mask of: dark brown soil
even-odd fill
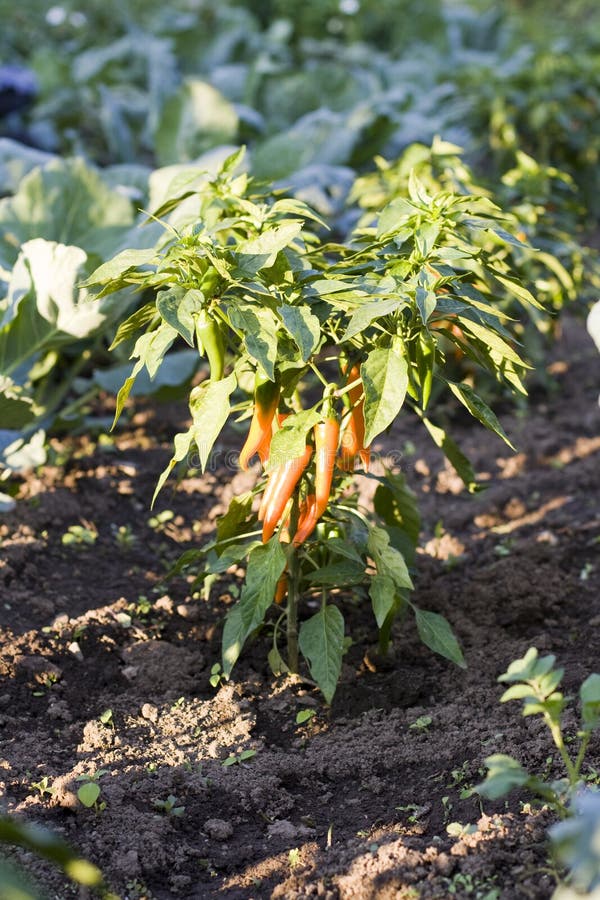
[[[535,773],[563,774],[544,727],[534,718],[521,718],[518,704],[499,705],[498,675],[530,646],[555,653],[566,670],[565,690],[573,694],[587,673],[600,670],[600,506],[598,490],[600,450],[600,367],[595,349],[579,325],[569,326],[548,364],[552,387],[534,390],[529,406],[502,418],[519,451],[515,456],[491,435],[460,419],[453,430],[490,488],[472,497],[414,424],[407,420],[379,447],[381,454],[403,451],[402,468],[422,503],[423,531],[415,588],[418,605],[446,614],[461,641],[469,667],[464,672],[420,646],[412,622],[397,624],[390,658],[379,658],[371,612],[348,602],[343,611],[353,640],[332,709],[303,681],[274,679],[266,666],[267,632],[245,651],[232,682],[215,689],[209,685],[211,665],[218,660],[221,619],[231,596],[213,588],[209,602],[193,596],[185,579],[166,582],[165,573],[180,553],[209,534],[225,500],[253,480],[220,467],[203,478],[192,474],[165,491],[154,514],[148,510],[154,483],[167,459],[176,411],[141,409],[113,444],[72,438],[55,443],[54,463],[22,480],[17,508],[0,521],[0,784],[7,809],[51,827],[102,868],[113,890],[123,898],[387,898],[550,898],[555,883],[544,838],[551,816],[530,807],[525,796],[493,804],[464,793],[482,778],[483,759],[495,751],[513,754]],[[22,852],[18,857],[52,897],[84,896],[35,859]],[[86,809],[77,801],[78,775],[100,771],[102,810]],[[80,524],[98,533],[92,545],[61,543],[68,527]],[[173,795],[184,809],[182,816],[167,815],[153,804]],[[250,748],[257,752],[249,761],[224,768],[223,760]],[[474,832],[453,837],[445,827],[452,822],[478,826]],[[600,740],[590,748],[589,767],[600,767]],[[295,714],[308,706],[316,715],[298,727]],[[151,516],[169,508],[171,520],[150,523]],[[426,730],[410,727],[423,715],[432,719]],[[32,787],[46,776],[52,796]],[[130,526],[124,541],[115,539],[119,526]]]

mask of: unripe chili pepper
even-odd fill
[[[417,347],[417,363],[419,378],[421,385],[421,399],[422,407],[425,411],[429,402],[432,387],[434,370],[436,345],[435,340],[430,334],[423,332],[419,335]]]
[[[257,372],[255,380],[254,409],[248,436],[239,456],[239,466],[247,471],[249,460],[257,452],[263,464],[268,460],[272,431],[272,425],[279,401],[280,389],[278,384],[270,380],[262,372]]]
[[[196,319],[195,331],[199,349],[205,353],[209,364],[211,382],[223,379],[225,352],[223,338],[218,324],[215,319],[210,317],[206,310],[202,310]]]
[[[306,445],[303,455],[287,460],[272,473],[275,477],[274,485],[270,492],[269,497],[264,509],[263,520],[262,539],[264,543],[270,539],[282,517],[286,506],[312,455],[312,449],[311,445]],[[280,474],[276,474],[280,469]]]
[[[325,511],[329,501],[331,490],[335,460],[338,448],[340,432],[340,426],[336,417],[331,413],[324,421],[315,426],[314,431],[316,454],[316,467],[314,504],[308,503],[306,516],[301,519],[293,541],[295,546],[301,545],[312,532],[316,524]]]

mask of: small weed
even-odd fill
[[[105,726],[105,727],[114,729],[115,726],[112,709],[108,708],[99,716],[99,722]]]
[[[231,755],[222,762],[222,766],[229,767],[237,764],[240,765],[256,756],[257,752],[258,751],[250,749],[242,751],[239,755]]]
[[[289,850],[288,856],[288,860],[290,869],[296,868],[300,863],[300,852],[299,848],[294,848]]]
[[[166,525],[175,517],[175,513],[171,510],[164,510],[156,515],[149,518],[147,523],[150,528],[157,532],[161,532],[165,530]]]
[[[302,725],[310,721],[316,715],[315,710],[311,709],[304,709],[299,711],[296,715],[296,721],[295,719],[297,725]]]
[[[227,681],[226,676],[222,673],[221,666],[218,662],[212,666],[211,670],[211,674],[209,680],[210,685],[215,689],[219,687]]]
[[[99,800],[101,793],[101,788],[99,783],[99,779],[106,775],[109,770],[100,769],[100,770],[81,775],[77,777],[77,781],[83,782],[77,792],[77,796],[82,805],[88,808],[93,808],[98,812],[102,812],[106,807],[106,802]]]
[[[505,557],[510,555],[512,551],[514,544],[514,539],[510,538],[507,538],[495,545],[494,550],[495,554],[500,557]]]
[[[62,535],[61,541],[63,545],[94,545],[98,537],[97,529],[89,523],[86,525],[74,525],[69,527],[66,533]]]
[[[432,716],[424,715],[418,717],[414,722],[410,724],[409,729],[412,730],[423,733],[427,733],[429,729],[433,722]]]
[[[129,550],[133,547],[137,540],[137,538],[133,531],[132,527],[129,525],[116,526],[112,525],[115,541],[122,550]]]
[[[171,709],[175,710],[183,708],[185,703],[185,697],[181,696],[171,704]]]
[[[459,839],[466,835],[476,833],[478,829],[476,824],[463,824],[459,822],[450,822],[446,827],[446,832],[451,836]]]
[[[38,791],[41,798],[43,799],[46,794],[50,797],[54,795],[54,789],[50,785],[48,776],[44,776],[39,782],[31,782],[30,787]]]
[[[493,800],[501,798],[515,788],[527,788],[549,805],[563,818],[569,815],[569,803],[584,780],[581,770],[593,731],[600,726],[600,674],[591,674],[581,685],[579,693],[580,701],[580,728],[577,733],[579,747],[577,753],[570,753],[562,725],[562,714],[567,704],[566,698],[557,690],[563,677],[563,669],[554,668],[555,659],[553,655],[539,657],[537,649],[531,647],[523,658],[512,662],[506,672],[497,679],[510,685],[501,698],[501,702],[512,700],[523,700],[523,715],[542,715],[565,767],[566,777],[551,781],[547,780],[552,757],[546,759],[546,770],[541,777],[528,773],[515,758],[502,754],[496,754],[486,759],[487,778],[475,789],[483,796]]]
[[[153,800],[153,807],[164,812],[167,816],[174,817],[182,817],[185,811],[185,805],[178,805],[179,803],[178,798],[171,794],[164,800],[157,799]]]
[[[446,882],[449,895],[454,896],[471,896],[477,900],[497,900],[501,896],[501,892],[500,888],[494,886],[496,876],[483,879],[479,879],[468,873],[458,873]]]

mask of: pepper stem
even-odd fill
[[[287,637],[288,667],[291,673],[297,673],[299,664],[298,643],[298,615],[299,593],[299,581],[300,573],[298,551],[290,542],[288,562],[288,590],[287,613]],[[295,535],[297,530],[299,514],[298,495],[296,491],[292,498],[289,529],[291,536]]]

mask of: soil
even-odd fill
[[[375,449],[399,463],[421,504],[423,528],[415,580],[417,604],[447,616],[461,643],[469,667],[462,671],[420,644],[411,621],[396,624],[390,656],[379,657],[371,611],[346,599],[344,615],[354,642],[346,655],[340,685],[330,709],[306,680],[274,678],[265,663],[270,639],[267,629],[244,651],[231,682],[210,687],[211,668],[218,659],[222,616],[233,596],[214,585],[208,600],[193,594],[186,578],[166,579],[166,572],[182,551],[205,540],[232,492],[246,489],[256,475],[233,474],[226,464],[237,437],[216,456],[219,463],[204,477],[189,472],[149,510],[153,487],[170,454],[170,440],[185,411],[139,405],[115,440],[70,437],[54,441],[50,464],[21,480],[16,508],[0,520],[0,783],[5,809],[52,828],[102,869],[112,889],[122,898],[359,898],[550,898],[556,881],[544,834],[553,817],[517,793],[506,802],[481,802],[467,790],[482,779],[485,758],[496,751],[514,755],[532,771],[558,777],[564,774],[544,727],[535,717],[522,718],[518,703],[501,704],[497,676],[530,646],[556,654],[565,671],[565,692],[575,694],[582,679],[600,667],[600,509],[598,483],[600,452],[600,359],[580,324],[568,324],[526,406],[506,406],[501,420],[519,450],[515,455],[495,437],[459,417],[452,432],[471,457],[487,491],[471,496],[414,422],[406,419]],[[53,898],[87,896],[28,853],[13,853]],[[99,772],[100,808],[87,810],[77,799],[78,776]],[[91,543],[62,543],[72,525],[82,525]],[[591,743],[587,769],[600,768],[600,739]],[[155,806],[173,795],[181,816]],[[224,767],[225,759],[254,749],[255,756]],[[315,716],[298,726],[295,714],[309,708]],[[567,732],[575,734],[576,715],[566,714]],[[47,776],[52,796],[34,788]]]

